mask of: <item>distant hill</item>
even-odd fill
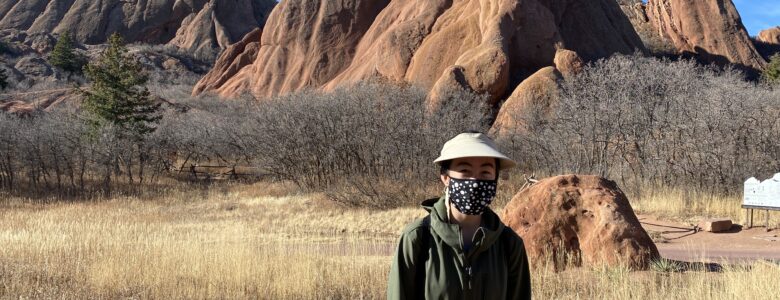
[[[19,0],[17,1],[0,1],[0,30],[20,30],[28,34],[43,33],[59,34],[68,31],[74,34],[78,42],[86,44],[100,44],[105,42],[111,33],[118,32],[129,42],[142,42],[152,44],[173,44],[198,55],[215,55],[220,50],[237,41],[254,29],[262,26],[271,10],[277,3],[273,0],[106,0],[101,1],[87,0]]]

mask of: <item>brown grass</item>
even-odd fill
[[[735,224],[747,225],[746,210],[742,208],[742,194],[721,195],[710,192],[693,189],[665,188],[647,189],[642,197],[634,196],[628,196],[636,213],[653,215],[663,219],[687,222],[693,224],[704,218],[730,218]],[[780,228],[780,211],[770,211],[770,228]],[[754,226],[764,226],[765,220],[765,211],[755,211],[754,220]]]
[[[235,185],[216,187],[207,192],[181,190],[157,199],[120,198],[99,202],[37,204],[21,198],[3,198],[0,205],[0,298],[261,298],[268,299],[313,298],[384,298],[389,263],[398,234],[405,224],[424,213],[420,208],[402,208],[384,211],[348,208],[333,204],[318,194],[296,194],[293,187],[283,184],[260,183],[250,186]],[[722,273],[696,272],[673,273],[663,272],[633,272],[620,268],[574,268],[559,274],[542,267],[533,272],[534,295],[539,299],[622,299],[633,298],[656,299],[768,299],[779,287],[780,268],[777,264],[756,263],[750,266],[726,268]],[[651,210],[657,200],[648,200],[636,207]]]

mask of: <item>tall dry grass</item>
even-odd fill
[[[657,216],[658,218],[686,222],[694,224],[705,218],[730,218],[734,223],[744,225],[748,224],[747,211],[742,208],[743,199],[740,190],[730,194],[720,194],[716,192],[706,190],[665,187],[655,187],[653,188],[643,188],[645,192],[640,195],[629,195],[632,206],[638,214],[647,214]],[[769,228],[780,228],[780,211],[769,211]],[[764,226],[766,221],[765,211],[755,210],[753,222],[754,226]]]
[[[423,210],[414,207],[385,210],[346,208],[327,201],[323,195],[298,194],[288,185],[260,183],[252,186],[236,185],[214,187],[210,191],[179,189],[157,199],[120,198],[102,201],[39,204],[24,199],[4,197],[0,205],[0,298],[235,298],[298,299],[305,298],[372,299],[384,297],[387,274],[398,233],[407,222],[423,215]],[[681,273],[653,272],[633,272],[620,268],[577,268],[557,273],[548,268],[539,268],[533,272],[534,295],[539,299],[622,299],[631,298],[656,299],[769,299],[779,287],[780,265],[756,262],[751,266],[731,267],[719,273],[696,271]]]

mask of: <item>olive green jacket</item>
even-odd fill
[[[531,299],[531,287],[528,261],[522,239],[510,228],[505,226],[489,207],[482,215],[483,224],[474,235],[472,245],[468,251],[464,253],[459,225],[447,223],[447,213],[444,198],[426,200],[421,204],[430,214],[430,220],[419,219],[406,227],[402,234],[393,260],[388,282],[387,299]]]

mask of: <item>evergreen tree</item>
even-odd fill
[[[74,51],[75,47],[71,33],[64,33],[60,35],[54,48],[50,54],[48,59],[50,64],[67,72],[74,73],[81,73],[85,61]]]
[[[4,69],[0,69],[0,90],[3,90],[7,88],[8,86],[6,70]]]
[[[762,74],[762,79],[770,84],[775,85],[780,84],[780,53],[777,53],[770,57],[770,62],[764,70]]]
[[[118,127],[123,135],[129,135],[138,139],[155,130],[155,126],[161,118],[159,110],[161,105],[152,100],[149,92],[145,85],[148,79],[140,64],[127,54],[127,50],[120,35],[113,33],[109,39],[109,45],[97,59],[86,66],[84,70],[87,78],[91,85],[90,90],[80,90],[84,96],[83,107],[89,115],[89,119],[94,126],[99,126],[110,123]]]

